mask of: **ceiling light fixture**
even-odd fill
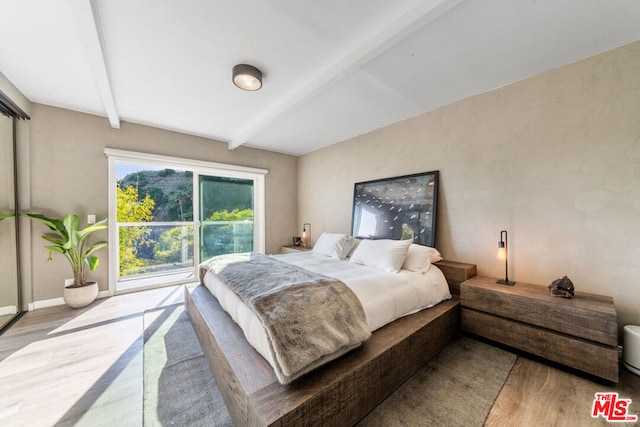
[[[233,67],[233,83],[238,87],[244,90],[251,91],[259,90],[262,86],[262,74],[260,70],[253,66],[246,64],[238,64]]]

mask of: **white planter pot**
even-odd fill
[[[96,299],[99,291],[97,282],[90,282],[91,284],[81,287],[76,288],[68,286],[73,284],[73,279],[65,279],[65,287],[63,293],[63,299],[67,305],[73,308],[80,308],[88,305]]]

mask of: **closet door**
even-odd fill
[[[0,221],[0,272],[0,331],[20,313],[19,289],[18,255],[17,246],[17,221],[15,217],[9,217]],[[13,119],[0,114],[0,214],[16,213],[16,192],[14,154]]]

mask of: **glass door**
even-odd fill
[[[251,251],[265,253],[265,176],[268,170],[112,149],[104,149],[109,160],[109,294],[113,294],[135,290],[198,281],[197,268],[200,262],[216,255]]]
[[[15,217],[10,216],[0,221],[0,273],[0,320],[0,329],[14,319],[21,310],[19,299],[19,280],[17,242],[17,222]],[[16,214],[16,204],[13,142],[13,119],[0,114],[0,215],[0,219],[7,215]]]
[[[199,253],[201,261],[222,254],[249,252],[254,251],[254,180],[246,179],[204,175],[199,175],[199,214],[201,224],[199,236],[200,248]]]
[[[119,163],[115,168],[118,178],[116,192],[116,217],[118,232],[118,247],[119,269],[117,291],[136,289],[163,284],[183,282],[194,279],[194,255],[193,175],[191,171],[156,167],[151,165]]]

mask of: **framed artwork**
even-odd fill
[[[435,241],[438,183],[439,171],[431,171],[422,173],[355,183],[354,190],[351,234],[356,238],[369,239],[382,239],[409,240],[417,244],[434,247]]]

